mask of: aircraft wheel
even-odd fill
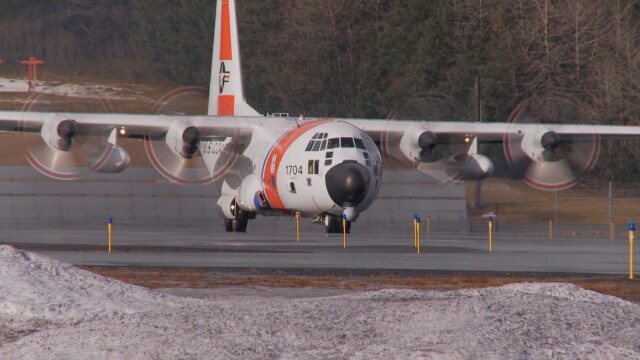
[[[334,222],[335,225],[334,230],[335,228],[334,232],[338,233],[342,233],[343,231],[343,225],[342,218],[338,217],[335,217],[335,221]],[[351,225],[351,221],[347,221],[346,224],[346,233],[349,233],[350,231]]]
[[[233,221],[234,220],[225,218],[224,221],[225,231],[228,232],[232,232],[233,230]]]
[[[342,233],[343,231],[343,223],[341,218],[338,218],[337,221],[336,232]],[[351,221],[346,221],[346,233],[350,233],[351,223]]]
[[[336,222],[336,216],[334,215],[329,214],[325,214],[324,219],[324,224],[326,233],[334,233],[337,231]]]
[[[232,220],[232,227],[235,232],[246,232],[246,230],[248,222],[249,214],[241,209],[237,209],[236,217]]]

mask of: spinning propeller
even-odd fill
[[[416,140],[420,149],[417,156],[420,160],[417,164],[417,169],[428,178],[427,182],[446,184],[452,184],[462,179],[462,173],[448,164],[448,160],[460,152],[465,152],[464,148],[469,146],[461,142],[457,143],[452,139],[445,139],[428,130],[416,130],[420,132]],[[387,117],[390,121],[397,120],[416,120],[439,121],[464,118],[460,112],[461,106],[453,99],[444,94],[427,92],[415,95],[407,100],[400,106],[394,108]],[[389,143],[400,140],[391,138],[389,134],[383,134],[382,144]],[[390,150],[382,148],[386,152]]]
[[[565,136],[545,128],[544,123],[572,123],[583,121],[588,114],[583,106],[579,104],[576,100],[564,95],[553,94],[548,96],[530,99],[520,104],[513,112],[509,118],[509,122],[529,124],[536,124],[526,130],[524,134],[505,135],[503,145],[505,156],[509,164],[516,174],[532,187],[543,190],[561,190],[575,185],[579,176],[593,169],[599,154],[600,144],[598,135],[580,136]]]
[[[183,144],[178,151],[182,156],[178,156],[171,149],[164,138],[152,138],[147,135],[144,139],[144,144],[147,155],[154,168],[167,179],[175,183],[184,184],[200,183],[205,184],[211,183],[214,179],[209,173],[202,158],[198,152],[198,148],[201,138],[198,128],[188,125],[178,136]],[[200,87],[184,87],[169,92],[156,102],[154,109],[154,113],[171,115],[182,114],[188,115],[202,113],[202,106],[206,109],[207,89]]]
[[[77,125],[73,119],[68,119],[61,115],[51,115],[45,122],[40,133],[23,131],[18,136],[26,159],[36,170],[49,177],[60,180],[74,180],[79,178],[91,161],[86,157],[87,151],[108,151],[102,144],[103,138],[81,136],[77,135]],[[60,97],[44,93],[34,93],[24,105],[22,111],[26,113],[31,111],[38,112],[52,112],[61,111],[84,112],[88,111],[88,106],[101,107],[107,112],[112,112],[111,105],[104,99],[100,97],[92,97],[79,102],[60,104]],[[22,124],[23,129],[28,125]]]

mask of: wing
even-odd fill
[[[600,139],[627,139],[640,137],[640,126],[628,126],[512,123],[487,123],[444,121],[430,122],[384,120],[347,119],[347,121],[364,130],[378,143],[381,151],[394,161],[411,163],[414,167],[442,180],[442,176],[432,174],[438,171],[445,174],[444,183],[459,180],[481,180],[491,175],[494,169],[492,160],[476,152],[473,146],[479,143],[498,143],[502,145],[505,158],[513,175],[521,177],[530,185],[536,188],[546,190],[558,190],[573,186],[577,181],[577,176],[590,171],[595,166],[600,150]]]
[[[133,137],[141,137],[145,136],[160,137],[168,132],[172,124],[179,122],[188,123],[198,128],[202,136],[215,136],[250,137],[254,124],[260,123],[257,118],[243,117],[193,116],[171,115],[145,115],[108,113],[104,114],[98,113],[53,113],[31,112],[18,112],[0,111],[0,130],[9,131],[20,131],[37,132],[42,130],[44,124],[65,120],[73,120],[77,128],[77,134],[82,135],[108,136],[115,128],[119,131],[124,129],[122,136]]]
[[[588,171],[595,163],[599,150],[599,145],[587,151],[580,149],[581,144],[599,144],[599,138],[619,139],[640,137],[640,126],[496,123],[441,121],[432,122],[362,119],[334,119],[347,122],[364,130],[379,146],[382,152],[399,162],[408,162],[421,169],[442,168],[453,178],[463,180],[481,179],[490,175],[494,168],[491,160],[473,150],[472,144],[483,143],[502,143],[509,163],[525,173],[524,177],[533,185],[540,188],[557,188],[573,185],[575,178],[568,162],[580,162],[586,164],[577,171]],[[214,138],[223,139],[227,146],[230,138],[237,142],[249,141],[256,127],[275,125],[292,119],[260,117],[222,116],[150,115],[123,114],[15,112],[0,112],[0,130],[7,131],[39,132],[48,148],[54,151],[68,151],[73,136],[92,136],[105,138],[107,145],[101,149],[90,167],[95,171],[96,164],[112,165],[100,168],[108,172],[121,171],[124,167],[111,164],[129,156],[114,142],[116,137],[142,138],[163,141],[177,159],[191,159],[195,154],[201,141],[208,141]],[[105,154],[111,155],[114,149],[120,151],[121,157],[105,160]],[[112,168],[118,171],[107,171]]]
[[[618,139],[640,137],[640,126],[579,125],[567,124],[545,124],[489,123],[454,121],[421,122],[417,121],[389,120],[349,119],[343,119],[364,130],[376,141],[390,135],[399,136],[405,135],[407,131],[417,131],[423,129],[431,131],[437,135],[464,139],[465,136],[476,137],[481,141],[501,141],[505,135],[512,135],[523,134],[533,128],[541,126],[560,135],[581,137],[595,135],[605,138]]]
[[[20,112],[1,111],[0,116],[0,131],[32,133],[37,135],[19,135],[26,159],[34,168],[47,176],[61,180],[75,180],[86,168],[98,173],[116,173],[125,170],[130,164],[129,151],[117,144],[120,138],[135,138],[144,139],[144,148],[151,163],[160,173],[171,181],[180,183],[199,182],[207,183],[213,180],[210,174],[216,169],[212,169],[199,157],[194,157],[200,146],[211,141],[217,141],[230,149],[234,148],[232,141],[245,141],[251,138],[254,126],[259,126],[262,121],[258,118],[205,116],[116,114]]]

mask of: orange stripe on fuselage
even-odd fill
[[[220,60],[232,60],[231,32],[230,25],[230,17],[229,0],[223,0],[221,8],[221,31],[220,54]]]
[[[317,120],[304,123],[290,130],[279,139],[268,155],[265,163],[263,176],[265,188],[265,194],[270,205],[273,209],[282,210],[286,209],[284,204],[279,194],[276,186],[279,167],[284,155],[291,145],[301,136],[308,131],[322,124],[329,122],[329,120]],[[271,165],[274,157],[276,157],[274,171],[271,171]]]
[[[218,95],[218,115],[223,116],[230,116],[235,115],[235,95]]]

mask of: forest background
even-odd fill
[[[581,109],[578,118],[549,120],[604,124],[639,125],[640,107],[640,4],[634,0],[587,1],[577,0],[278,0],[274,1],[237,1],[237,6],[246,95],[249,103],[262,113],[280,111],[311,116],[360,117],[382,118],[417,94],[428,92],[445,94],[459,104],[446,120],[468,120],[474,118],[474,82],[479,79],[481,89],[482,121],[506,121],[519,104],[550,96],[570,98]],[[32,55],[46,60],[46,71],[52,73],[113,78],[133,82],[208,86],[215,14],[215,0],[1,0],[0,5],[0,58],[5,59],[1,72],[20,73],[24,71],[18,61]],[[598,179],[631,181],[640,173],[640,147],[637,141],[619,141],[616,145],[604,144],[596,172]]]

